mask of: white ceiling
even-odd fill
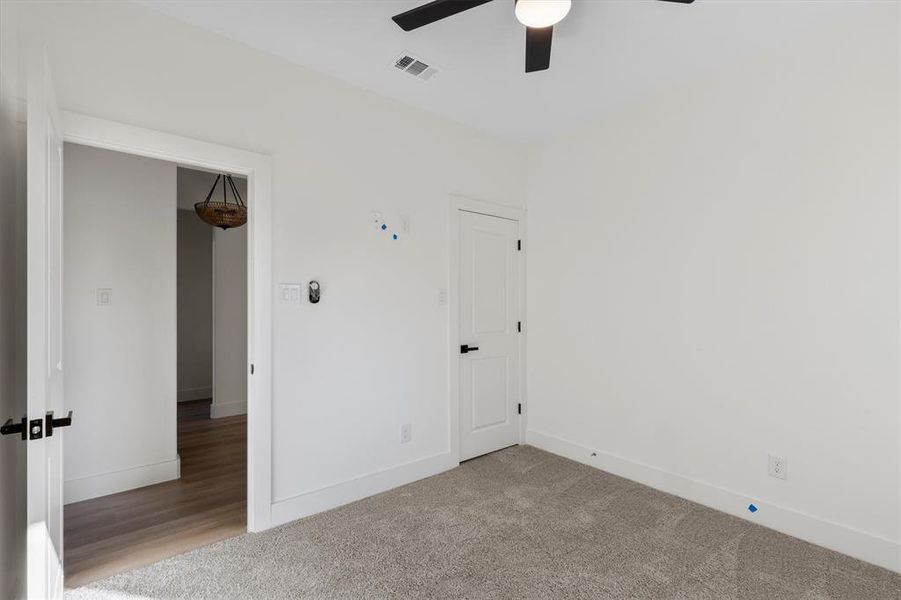
[[[611,110],[663,88],[796,40],[800,36],[846,19],[854,10],[865,10],[865,3],[853,1],[779,0],[697,0],[691,6],[650,0],[574,0],[570,14],[555,30],[550,71],[524,74],[524,30],[513,15],[513,0],[498,0],[408,33],[397,27],[389,17],[427,0],[348,0],[258,1],[139,0],[151,8],[360,86],[508,139],[535,140],[572,128],[606,110]],[[392,67],[395,58],[405,50],[440,68],[439,75],[423,82]]]

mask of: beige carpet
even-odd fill
[[[823,599],[900,600],[901,576],[530,447],[515,447],[465,463],[453,471],[263,533],[243,535],[68,592],[69,600],[164,598],[245,599],[324,598],[545,599]]]

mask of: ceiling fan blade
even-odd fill
[[[492,0],[436,0],[391,17],[404,31],[409,31],[454,15],[487,3]]]
[[[549,69],[550,64],[551,48],[552,44],[553,26],[542,28],[534,28],[530,27],[526,28],[525,72],[527,73]]]

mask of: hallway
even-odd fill
[[[67,505],[65,509],[64,561],[67,587],[77,586],[104,577],[151,563],[246,531],[246,414],[210,420],[210,399],[179,403],[178,408],[178,452],[181,459],[181,479]]]

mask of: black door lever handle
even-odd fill
[[[45,416],[42,429],[42,423],[40,419],[34,419],[29,423],[27,417],[23,417],[20,421],[16,422],[9,418],[0,428],[0,435],[6,435],[19,434],[22,440],[32,439],[33,440],[51,436],[54,428],[66,427],[72,425],[72,411],[70,410],[65,418],[53,418],[53,411],[48,411]]]
[[[479,347],[475,346],[471,347],[465,344],[460,346],[460,350],[461,354],[465,354],[471,352],[478,351]]]
[[[55,428],[66,427],[71,426],[73,412],[70,410],[65,418],[53,418],[53,411],[47,412],[45,418],[45,436],[48,437],[52,436],[53,430]]]
[[[27,440],[27,418],[23,417],[20,421],[16,422],[9,418],[0,428],[0,435],[5,435],[20,434],[22,440]]]

